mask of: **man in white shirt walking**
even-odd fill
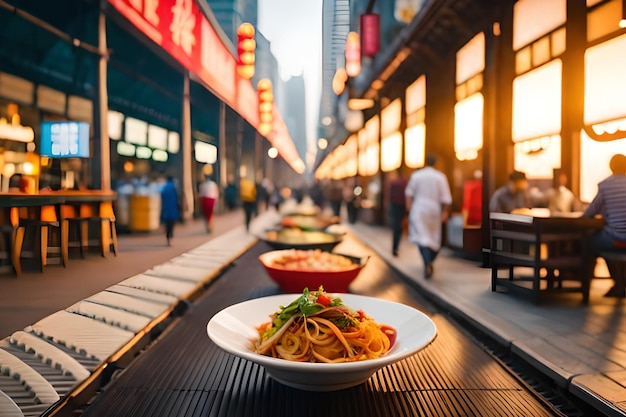
[[[442,234],[442,224],[447,221],[452,200],[448,180],[443,173],[434,168],[436,157],[430,154],[426,156],[426,166],[411,175],[405,191],[407,209],[409,213],[409,241],[416,244],[422,257],[424,265],[424,278],[430,278],[433,273],[433,263],[441,248]]]

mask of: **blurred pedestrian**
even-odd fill
[[[403,221],[406,215],[406,204],[405,191],[408,182],[399,169],[397,169],[391,173],[388,185],[389,206],[388,215],[389,223],[392,230],[392,252],[393,256],[398,256],[398,250],[402,235]]]
[[[553,180],[553,187],[547,190],[545,194],[549,209],[551,213],[557,213],[581,211],[582,209],[582,203],[567,186],[568,178],[566,174],[559,169],[554,169]]]
[[[406,207],[409,212],[409,241],[417,245],[424,264],[424,278],[430,278],[433,273],[433,263],[437,256],[441,247],[442,237],[442,223],[447,222],[452,201],[449,184],[446,176],[434,167],[436,160],[435,155],[429,154],[426,158],[426,166],[413,173],[409,180],[405,191],[406,201]]]
[[[600,256],[604,253],[621,253],[626,254],[626,156],[622,154],[615,154],[610,161],[610,168],[613,174],[598,184],[598,190],[596,195],[584,212],[582,217],[593,217],[600,214],[605,222],[605,226],[591,237],[590,248],[593,254]],[[609,297],[625,298],[626,294],[626,280],[624,263],[609,259],[605,259],[611,277],[614,281],[614,285],[604,296]],[[593,270],[586,272],[592,277]]]
[[[509,174],[509,179],[508,183],[497,189],[492,196],[490,200],[489,207],[490,212],[497,212],[510,213],[517,209],[524,208],[528,208],[531,206],[528,191],[528,183],[524,172],[514,171]]]
[[[212,223],[215,204],[219,197],[219,188],[216,182],[212,180],[208,175],[203,182],[199,186],[198,194],[199,194],[200,203],[205,221],[206,229],[209,234],[212,230]]]
[[[179,200],[178,191],[172,176],[168,176],[166,181],[161,190],[161,221],[164,223],[166,231],[166,237],[168,246],[171,246],[171,239],[173,238],[174,224],[180,219]]]
[[[238,197],[239,191],[236,185],[233,181],[229,181],[229,182],[224,190],[224,197],[227,209],[230,211],[234,210],[237,206],[238,202]]]
[[[241,178],[239,188],[240,199],[242,202],[245,215],[245,222],[246,230],[249,231],[249,226],[252,218],[256,211],[256,206],[257,202],[256,199],[257,194],[257,190],[254,182],[249,179],[245,178]]]

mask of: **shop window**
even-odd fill
[[[624,68],[626,68],[626,35],[622,35],[596,46],[588,48],[585,54],[585,89],[584,122],[588,125],[626,117],[626,77],[624,77]]]
[[[485,37],[483,31],[475,36],[458,51],[456,55],[456,81],[457,85],[461,84],[468,80],[475,75],[484,71],[485,65]]]
[[[555,29],[565,24],[567,11],[566,0],[518,0],[514,6],[513,49],[516,51],[534,41],[549,33]]]
[[[354,134],[349,137],[344,146],[345,148],[345,156],[344,154],[345,162],[345,173],[347,177],[352,177],[357,175],[358,168],[357,161],[358,150],[357,149],[357,136],[358,135]]]
[[[454,148],[458,160],[469,160],[476,159],[479,151],[483,145],[483,117],[484,99],[482,93],[477,93],[459,102],[455,106],[455,125]]]
[[[549,61],[551,57],[550,37],[544,37],[539,40],[533,44],[532,51],[532,61],[533,67],[539,66]]]
[[[558,59],[516,78],[513,83],[513,129],[512,136],[514,142],[540,137],[561,132],[561,93],[562,61]]]
[[[561,167],[561,139],[559,135],[551,135],[514,144],[514,165],[515,169],[526,173],[528,179],[551,179],[553,176],[553,170]]]
[[[421,75],[406,89],[405,102],[406,114],[408,115],[412,114],[425,106],[426,102],[426,75]]]
[[[400,132],[396,132],[385,138],[381,141],[381,171],[388,172],[401,167],[402,160],[402,135]]]
[[[424,166],[425,156],[425,132],[426,128],[424,123],[420,123],[408,128],[405,132],[405,163],[407,167],[415,169]]]
[[[592,42],[612,33],[619,29],[619,24],[622,14],[622,0],[611,0],[589,11],[587,18],[587,38],[588,42]],[[588,7],[592,6],[588,1]]]
[[[556,57],[564,53],[566,49],[566,32],[565,27],[557,30],[551,34],[551,53],[552,57]]]
[[[598,142],[589,137],[584,131],[581,131],[581,149],[580,182],[580,197],[583,202],[589,202],[593,199],[597,192],[597,184],[612,174],[609,168],[609,162],[613,155],[617,153],[626,154],[626,138],[607,142]]]
[[[517,74],[523,73],[529,71],[532,67],[532,48],[529,46],[524,48],[517,53],[515,57],[515,68]]]

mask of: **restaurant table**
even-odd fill
[[[538,416],[563,415],[532,392],[527,386],[514,377],[495,359],[451,322],[446,314],[439,314],[419,293],[378,257],[353,238],[347,235],[337,251],[362,256],[371,255],[369,262],[351,286],[351,292],[403,303],[424,311],[437,324],[438,334],[432,343],[416,354],[376,372],[367,382],[352,388],[329,392],[310,392],[288,387],[272,379],[261,366],[222,351],[208,338],[206,330],[208,321],[223,308],[246,300],[280,293],[279,287],[269,279],[258,259],[259,255],[272,249],[264,242],[257,243],[211,284],[180,318],[108,384],[89,404],[80,406],[82,417],[192,416],[257,417],[283,416],[366,417],[467,416]]]
[[[19,218],[34,220],[40,220],[42,207],[53,207],[58,222],[60,206],[64,204],[78,205],[83,204],[94,204],[97,211],[101,204],[114,201],[117,195],[115,192],[106,190],[69,190],[53,191],[43,190],[38,194],[28,194],[20,192],[6,192],[0,193],[0,228],[2,232],[4,247],[3,252],[8,260],[4,265],[0,266],[0,270],[9,268],[18,274],[21,272],[20,259],[21,243],[15,241],[23,238],[24,230],[19,227]],[[21,212],[18,216],[16,209]]]
[[[604,222],[601,218],[583,218],[581,213],[565,213],[550,215],[550,211],[534,209],[519,214],[499,213],[490,213],[490,261],[492,272],[491,287],[494,292],[501,287],[514,292],[519,292],[529,296],[535,303],[539,302],[542,294],[553,292],[581,292],[583,297],[583,302],[588,302],[590,285],[595,258],[589,249],[588,242],[589,237],[603,226]],[[502,278],[499,273],[503,268],[509,273]],[[529,268],[533,271],[529,274],[524,274]],[[517,268],[523,268],[521,273],[517,273]]]

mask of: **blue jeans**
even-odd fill
[[[432,250],[432,249],[426,246],[422,246],[418,245],[418,248],[423,260],[425,266],[433,263],[439,252],[439,251]]]

